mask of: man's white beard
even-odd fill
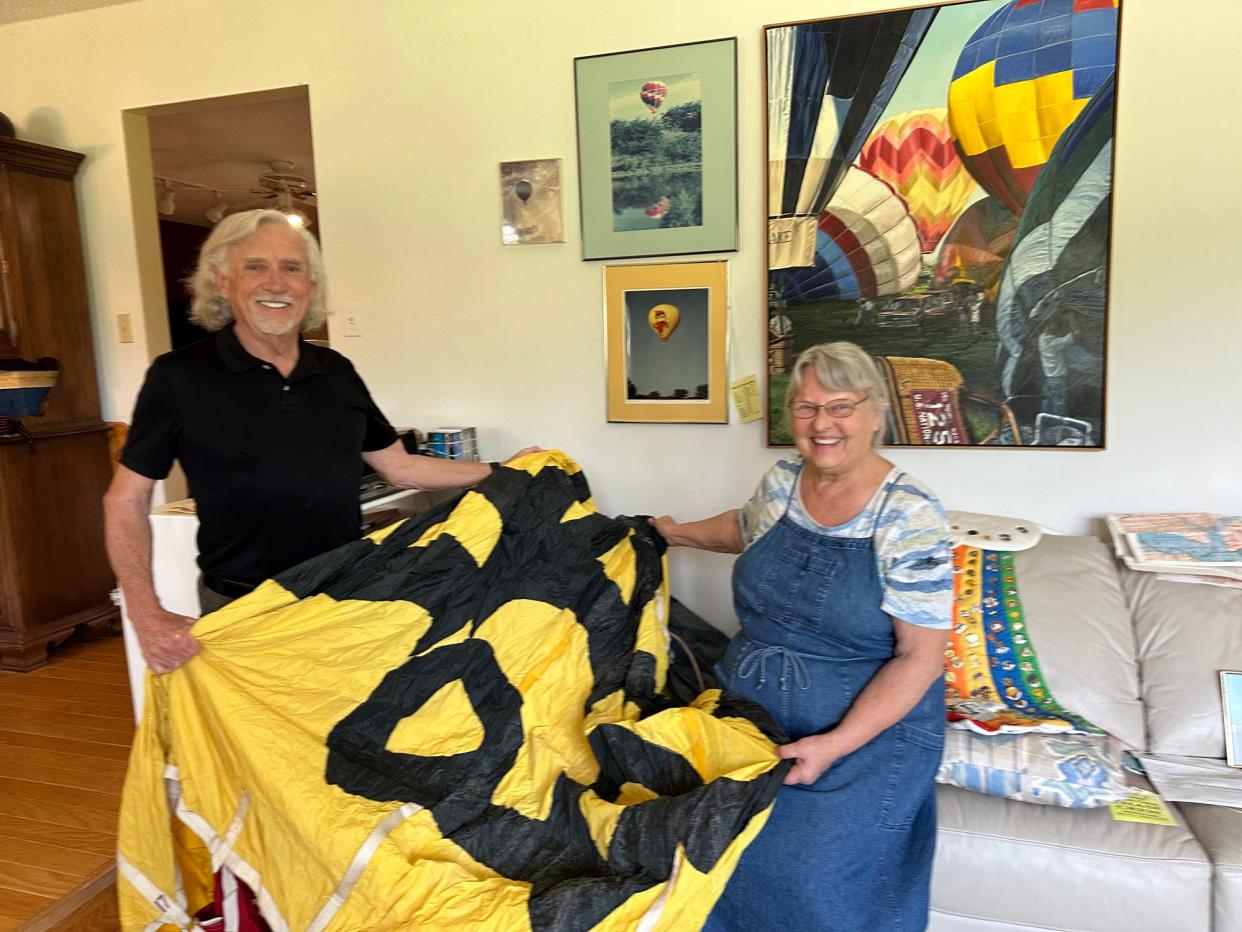
[[[298,322],[290,319],[281,324],[267,321],[257,321],[253,323],[254,328],[265,335],[280,336],[287,333],[294,328]]]

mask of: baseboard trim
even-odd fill
[[[116,867],[114,862],[110,862],[87,881],[21,926],[16,932],[115,932],[120,929],[116,895]]]

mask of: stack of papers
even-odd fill
[[[1208,513],[1165,513],[1143,514],[1119,513],[1108,515],[1107,521],[1117,555],[1132,569],[1159,573],[1162,579],[1242,588],[1242,515],[1224,515]]]

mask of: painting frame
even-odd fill
[[[723,424],[728,422],[728,379],[727,364],[729,263],[725,260],[603,266],[607,422],[617,423]],[[684,294],[686,310],[681,313],[680,343],[677,332],[661,333],[661,325],[647,322],[672,295]],[[640,389],[653,387],[650,379],[642,384],[643,377],[666,379],[685,383],[670,395],[665,385],[649,393]],[[672,345],[677,355],[663,356]],[[673,369],[663,367],[665,359],[673,363]]]
[[[766,124],[767,259],[764,278],[768,354],[765,437],[768,448],[793,445],[782,409],[789,365],[809,346],[839,340],[857,343],[874,357],[893,399],[884,440],[888,446],[1066,451],[1107,449],[1109,312],[1112,302],[1117,71],[1124,0],[1059,11],[1050,4],[998,0],[928,1],[916,5],[767,25],[761,33]],[[810,292],[812,271],[851,264],[837,280],[881,275],[875,242],[851,241],[850,197],[859,202],[875,192],[849,192],[843,178],[863,170],[888,187],[909,213],[916,256],[913,278],[888,291]],[[867,28],[883,20],[882,34],[901,46],[882,76],[864,76],[852,93],[829,105],[830,90],[824,92],[823,113],[836,109],[824,138],[790,95],[806,45],[772,40],[774,31],[823,30],[827,59],[814,66],[836,81],[832,44],[848,33],[853,47],[867,47],[866,68],[880,52]],[[937,109],[941,148],[954,156],[975,191],[941,217],[918,216],[931,177],[951,164],[893,165],[930,120],[909,121]],[[1027,163],[1016,160],[1002,124],[1022,80],[1064,94],[1063,100],[1039,100],[1065,125],[1039,126],[1041,154]],[[836,162],[822,180],[803,174],[798,158],[807,166]],[[992,264],[986,279],[972,264],[982,253]],[[1048,29],[1039,17],[1063,14],[1066,21]],[[873,100],[858,90],[869,81],[882,91]],[[962,261],[961,245],[988,247]],[[803,256],[795,261],[773,254],[782,248]],[[1056,50],[1041,45],[1049,35],[1064,43]],[[866,149],[883,136],[879,157]],[[901,138],[903,118],[916,128]],[[821,250],[824,235],[838,241]],[[922,17],[921,34],[909,38]]]
[[[1226,747],[1226,760],[1229,767],[1242,768],[1242,671],[1231,671],[1223,670],[1219,672],[1222,704],[1222,714]]]
[[[503,161],[499,163],[501,206],[501,238],[503,246],[561,244],[565,243],[562,189],[562,159],[558,158]]]
[[[582,255],[584,261],[655,257],[737,251],[738,246],[737,69],[737,38],[732,37],[574,58]],[[655,228],[616,229],[620,193],[614,190],[613,124],[615,103],[610,103],[611,89],[668,75],[699,78],[701,121],[696,131],[699,138],[699,206],[679,211],[675,194],[672,216],[664,217]],[[668,197],[649,204],[646,215],[654,218],[662,200],[668,213]],[[697,225],[668,225],[686,217],[700,221]],[[644,97],[654,123],[658,113]],[[653,101],[658,108],[663,98]]]

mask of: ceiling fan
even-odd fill
[[[251,190],[251,193],[260,195],[265,199],[277,199],[278,204],[288,204],[295,200],[301,201],[317,197],[315,192],[310,189],[306,179],[294,172],[295,163],[285,160],[274,160],[268,163],[271,170],[260,174],[257,180],[259,187]]]

